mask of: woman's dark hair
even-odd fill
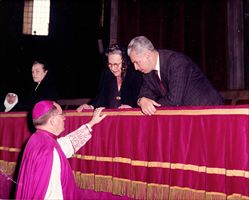
[[[107,57],[110,54],[117,54],[121,56],[122,60],[121,72],[121,76],[122,80],[123,80],[126,74],[127,69],[129,64],[129,59],[126,53],[126,49],[117,44],[113,44],[109,46],[106,51],[105,54]]]
[[[32,66],[36,64],[41,64],[43,67],[44,71],[48,70],[49,66],[48,68],[48,65],[44,60],[40,59],[36,59],[36,61],[35,59],[32,65]]]

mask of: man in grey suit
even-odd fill
[[[128,54],[136,70],[138,70],[144,73],[143,78],[143,85],[142,85],[137,103],[141,108],[143,113],[150,116],[156,112],[156,107],[165,106],[195,106],[218,105],[223,105],[223,99],[219,93],[214,88],[207,78],[190,58],[183,54],[169,50],[156,50],[150,40],[143,36],[138,36],[131,40],[128,46]]]

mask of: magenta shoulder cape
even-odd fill
[[[53,151],[55,147],[60,157],[61,165],[61,180],[63,195],[64,199],[78,199],[77,194],[79,192],[76,192],[78,189],[75,182],[71,167],[67,159],[61,149],[55,137],[50,133],[41,130],[37,130],[31,137],[28,142],[24,151],[21,164],[19,171],[18,182],[16,193],[16,199],[44,199],[48,186],[51,173],[53,158]]]

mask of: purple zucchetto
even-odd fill
[[[42,100],[44,101],[41,101],[35,104],[35,105],[32,111],[32,119],[37,119],[45,114],[50,110],[51,110],[54,104],[53,105],[53,101],[46,100]]]

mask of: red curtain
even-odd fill
[[[204,199],[213,198],[226,199],[230,198],[241,199],[249,197],[249,156],[248,152],[249,140],[249,105],[243,106],[193,107],[161,108],[154,116],[144,116],[138,109],[116,110],[105,110],[107,117],[99,124],[94,127],[92,139],[71,158],[70,162],[77,181],[80,187],[99,191],[103,191],[138,199]],[[21,147],[23,143],[29,136],[25,121],[25,114],[0,114],[0,143],[0,157],[1,165],[10,166],[10,163],[16,161],[17,152]],[[64,135],[90,120],[92,112],[75,113],[68,110]]]

